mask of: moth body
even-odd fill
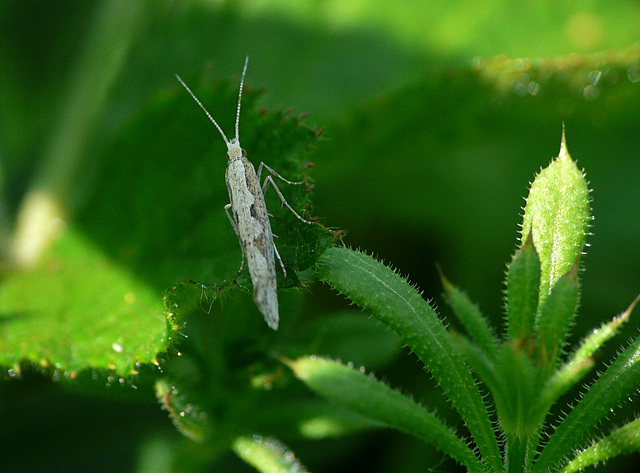
[[[270,328],[277,329],[279,320],[277,294],[277,281],[275,267],[275,247],[268,214],[262,190],[253,165],[246,157],[244,151],[240,157],[230,158],[225,176],[228,190],[233,221],[254,288],[254,302],[263,315]]]
[[[177,78],[214,124],[222,136],[228,149],[227,154],[228,164],[225,176],[230,202],[225,208],[226,212],[230,207],[232,214],[230,220],[238,237],[243,255],[243,265],[246,260],[254,290],[253,295],[255,303],[270,328],[277,330],[279,321],[277,293],[277,283],[274,255],[277,255],[284,273],[287,274],[275,247],[264,196],[265,189],[261,188],[258,176],[253,166],[246,156],[246,152],[241,148],[239,138],[239,118],[243,83],[248,61],[247,57],[243,70],[239,93],[235,127],[235,138],[228,140],[221,128],[177,74]]]

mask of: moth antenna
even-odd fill
[[[229,148],[230,144],[226,136],[221,128],[202,104],[194,94],[179,76],[175,74],[176,77],[182,85],[187,91],[204,112],[206,115],[219,131],[224,140],[225,143]],[[236,137],[237,135],[238,124],[236,120]],[[239,115],[239,106],[238,108],[238,117]],[[244,78],[244,71],[243,73],[243,80]],[[246,68],[246,62],[245,64],[245,70]],[[241,88],[242,91],[242,85]]]
[[[241,79],[239,93],[237,111],[236,115],[235,130],[235,134],[236,142],[240,143],[239,142],[239,122],[241,106],[241,100],[242,94],[245,75],[248,63],[248,54],[245,59],[245,62]]]

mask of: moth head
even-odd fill
[[[244,151],[241,147],[238,138],[234,138],[227,143],[228,152],[227,153],[227,159],[230,161],[243,158],[242,157],[246,155]]]

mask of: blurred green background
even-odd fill
[[[372,252],[404,273],[438,305],[442,306],[435,262],[439,262],[448,278],[468,292],[500,327],[504,269],[514,250],[528,183],[558,152],[564,123],[569,152],[585,170],[591,185],[595,218],[584,263],[582,309],[574,333],[576,339],[625,308],[640,290],[640,27],[640,2],[627,0],[596,0],[587,2],[437,1],[398,0],[389,1],[185,1],[113,2],[0,1],[0,245],[5,255],[22,199],[32,184],[52,178],[42,158],[60,133],[71,108],[83,119],[74,123],[76,156],[62,185],[71,216],[92,195],[81,174],[110,134],[168,88],[176,88],[175,73],[187,78],[204,69],[211,78],[238,78],[246,54],[250,59],[245,85],[265,89],[258,107],[308,113],[305,123],[325,130],[314,154],[315,214],[347,232],[345,243]],[[171,425],[156,406],[142,402],[139,406],[63,395],[56,386],[37,381],[1,387],[0,443],[13,451],[4,459],[14,471],[80,471],[89,464],[93,471],[144,471],[164,440],[148,440],[151,428],[172,439]],[[295,447],[311,471],[346,471],[369,460],[368,471],[450,471],[454,467],[413,439],[389,433],[352,440]],[[441,397],[409,355],[381,375],[432,405]],[[317,286],[305,304],[311,316],[343,307],[341,299]],[[106,15],[113,29],[96,33],[95,24]],[[620,340],[635,336],[639,325],[635,317]],[[622,460],[607,467],[620,472],[626,463]],[[333,455],[323,459],[320,453],[329,446]],[[607,361],[615,351],[613,347],[601,357]],[[98,423],[105,430],[85,432]]]

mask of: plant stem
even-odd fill
[[[527,447],[527,438],[525,437],[512,435],[507,437],[506,447],[507,471],[509,473],[522,473],[524,469]]]

